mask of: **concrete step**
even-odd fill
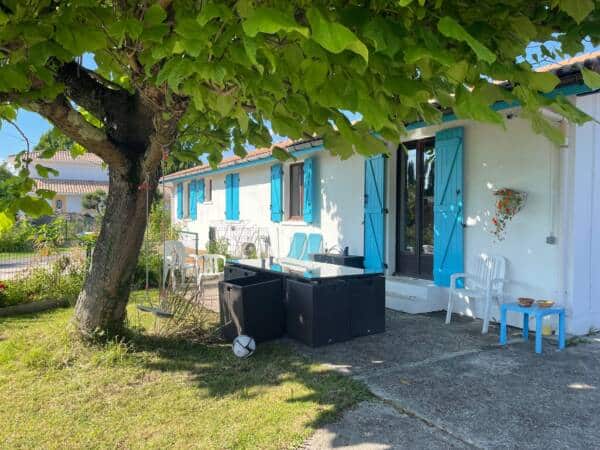
[[[428,298],[429,288],[434,286],[432,281],[405,277],[388,276],[386,279],[386,292],[391,292],[400,295],[413,297]]]
[[[399,295],[400,294],[386,292],[386,307],[394,310],[412,314],[416,314],[428,312],[432,312],[426,299],[416,297]]]

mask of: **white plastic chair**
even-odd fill
[[[225,256],[217,254],[206,254],[202,255],[196,256],[194,258],[196,262],[196,279],[199,292],[201,296],[204,294],[204,280],[212,278],[220,278],[224,273],[224,268],[226,260]]]
[[[474,273],[456,273],[451,275],[450,284],[450,289],[446,320],[445,324],[449,324],[451,320],[452,311],[456,297],[481,298],[485,300],[482,334],[488,333],[492,298],[501,298],[504,287],[506,266],[506,260],[503,256],[482,254],[474,260]],[[463,280],[463,287],[457,287],[459,279]]]
[[[182,284],[184,284],[187,270],[192,270],[195,275],[197,271],[196,260],[192,263],[186,263],[187,256],[188,256],[184,245],[180,241],[170,240],[164,242],[164,252],[163,277],[162,281],[164,290],[169,272],[171,272],[173,279],[173,288],[176,288],[176,278],[175,271],[179,269]]]

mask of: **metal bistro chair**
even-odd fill
[[[173,284],[173,289],[176,289],[176,271],[179,270],[182,284],[185,283],[186,272],[191,269],[195,275],[196,273],[197,269],[196,261],[193,263],[186,263],[187,253],[185,247],[180,241],[170,240],[164,242],[164,253],[163,276],[162,282],[164,290],[170,272],[171,273]]]
[[[445,324],[449,324],[451,320],[452,310],[456,297],[467,298],[481,298],[485,300],[482,334],[488,333],[491,309],[491,303],[493,298],[499,299],[502,295],[505,280],[506,262],[505,258],[501,256],[481,254],[474,261],[475,273],[456,273],[451,275],[450,282],[450,289],[446,320]],[[463,286],[459,287],[458,280],[463,280]]]
[[[293,235],[291,243],[289,252],[287,256],[289,258],[297,259],[301,259],[303,255],[306,244],[307,237],[305,233],[300,233],[298,232]]]
[[[301,259],[306,260],[311,260],[311,255],[322,252],[323,242],[323,238],[321,234],[316,233],[312,233],[308,235],[307,243],[303,253]]]
[[[196,266],[196,277],[197,285],[200,296],[203,296],[205,287],[204,283],[208,279],[221,279],[224,274],[224,269],[226,260],[225,256],[217,254],[207,254],[203,255],[195,256]]]

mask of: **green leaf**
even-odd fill
[[[304,86],[307,91],[313,91],[320,86],[326,82],[329,70],[329,66],[324,62],[317,60],[305,60],[306,64],[302,64],[301,66],[304,70],[303,71],[303,82]]]
[[[232,11],[225,4],[217,3],[209,3],[204,5],[200,13],[197,17],[197,22],[203,27],[209,22],[215,18],[219,18],[224,21],[232,17]]]
[[[559,8],[570,16],[578,23],[584,20],[594,9],[594,0],[559,0]]]
[[[81,55],[86,52],[92,52],[99,49],[105,48],[107,44],[106,37],[103,31],[86,26],[76,27],[69,25],[63,25],[57,29],[54,36],[57,42],[74,55],[77,56]]]
[[[558,77],[554,74],[550,72],[528,72],[527,76],[529,83],[529,87],[536,90],[546,93],[550,92],[558,85],[560,81]]]
[[[76,158],[79,156],[83,155],[86,151],[86,149],[78,143],[74,143],[74,144],[70,150],[70,154],[72,158]]]
[[[274,8],[264,7],[259,7],[254,10],[251,15],[246,18],[242,24],[243,29],[246,34],[251,37],[255,37],[259,33],[274,34],[280,31],[291,32],[295,31],[301,34],[305,37],[308,37],[308,29],[298,24],[291,14],[287,14],[280,10]]]
[[[29,196],[31,195],[26,195],[16,200],[15,204],[18,209],[28,215],[34,217],[38,217],[44,215],[49,215],[53,213],[52,209],[47,201],[45,199]]]
[[[5,25],[7,22],[8,24],[9,18],[7,14],[6,14],[1,10],[0,11],[0,26]]]
[[[369,52],[366,46],[352,31],[341,24],[328,21],[316,7],[311,7],[307,13],[307,17],[311,26],[312,34],[311,38],[325,49],[333,53],[338,54],[345,50],[351,51],[361,56],[368,64],[369,56]]]
[[[144,15],[144,25],[148,27],[153,27],[158,25],[165,21],[167,17],[167,15],[163,8],[157,3],[156,3],[149,7],[146,11]]]
[[[296,160],[297,158],[281,147],[275,146],[272,150],[272,156],[279,160],[279,161]]]
[[[438,23],[438,30],[445,36],[459,41],[466,42],[475,53],[479,59],[492,64],[496,59],[496,55],[489,49],[465,30],[457,21],[450,17],[444,16]]]
[[[537,133],[546,136],[549,140],[557,145],[563,145],[565,137],[561,129],[557,127],[550,122],[539,113],[531,111],[523,111],[522,115],[525,118],[529,118],[531,122],[533,130]]]
[[[6,231],[11,228],[14,224],[15,220],[14,219],[14,215],[12,214],[8,214],[4,212],[0,212],[0,233]]]
[[[36,189],[35,193],[38,197],[49,200],[54,198],[56,196],[56,192],[50,190],[44,189]]]
[[[245,134],[247,132],[248,128],[249,121],[248,114],[244,110],[242,107],[238,106],[234,112],[234,114],[237,120],[240,127],[240,131]]]
[[[600,75],[599,73],[586,68],[582,66],[581,71],[585,85],[593,90],[600,89]]]
[[[57,176],[59,175],[59,172],[55,169],[38,164],[36,164],[35,167],[38,174],[43,178],[48,178],[50,174]]]
[[[13,90],[20,91],[26,91],[30,86],[30,82],[24,67],[11,65],[0,66],[0,91],[9,91]]]
[[[228,95],[217,95],[215,100],[214,107],[217,112],[223,117],[227,117],[232,110],[235,102],[235,100],[232,96]]]

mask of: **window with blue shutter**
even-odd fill
[[[183,185],[184,184],[181,183],[177,184],[177,219],[182,219],[183,217],[183,205],[184,201],[183,194]]]
[[[226,193],[226,208],[225,215],[227,220],[239,220],[239,174],[235,173],[233,174],[228,174],[225,179]]]
[[[192,180],[189,185],[189,215],[190,219],[195,220],[197,219],[197,195],[196,197],[197,184],[196,180]]]
[[[201,179],[196,181],[197,201],[199,203],[204,203],[205,201],[205,183],[204,179]]]
[[[449,286],[450,274],[463,272],[464,264],[463,235],[463,127],[442,130],[435,135],[435,159],[434,206],[434,243],[433,274],[435,284],[439,286]]]
[[[283,216],[282,199],[282,164],[276,164],[271,167],[271,218],[272,222],[281,222]]]
[[[304,160],[303,175],[304,192],[303,201],[303,218],[306,223],[312,223],[314,218],[313,206],[314,194],[313,178],[314,158],[308,158]]]

